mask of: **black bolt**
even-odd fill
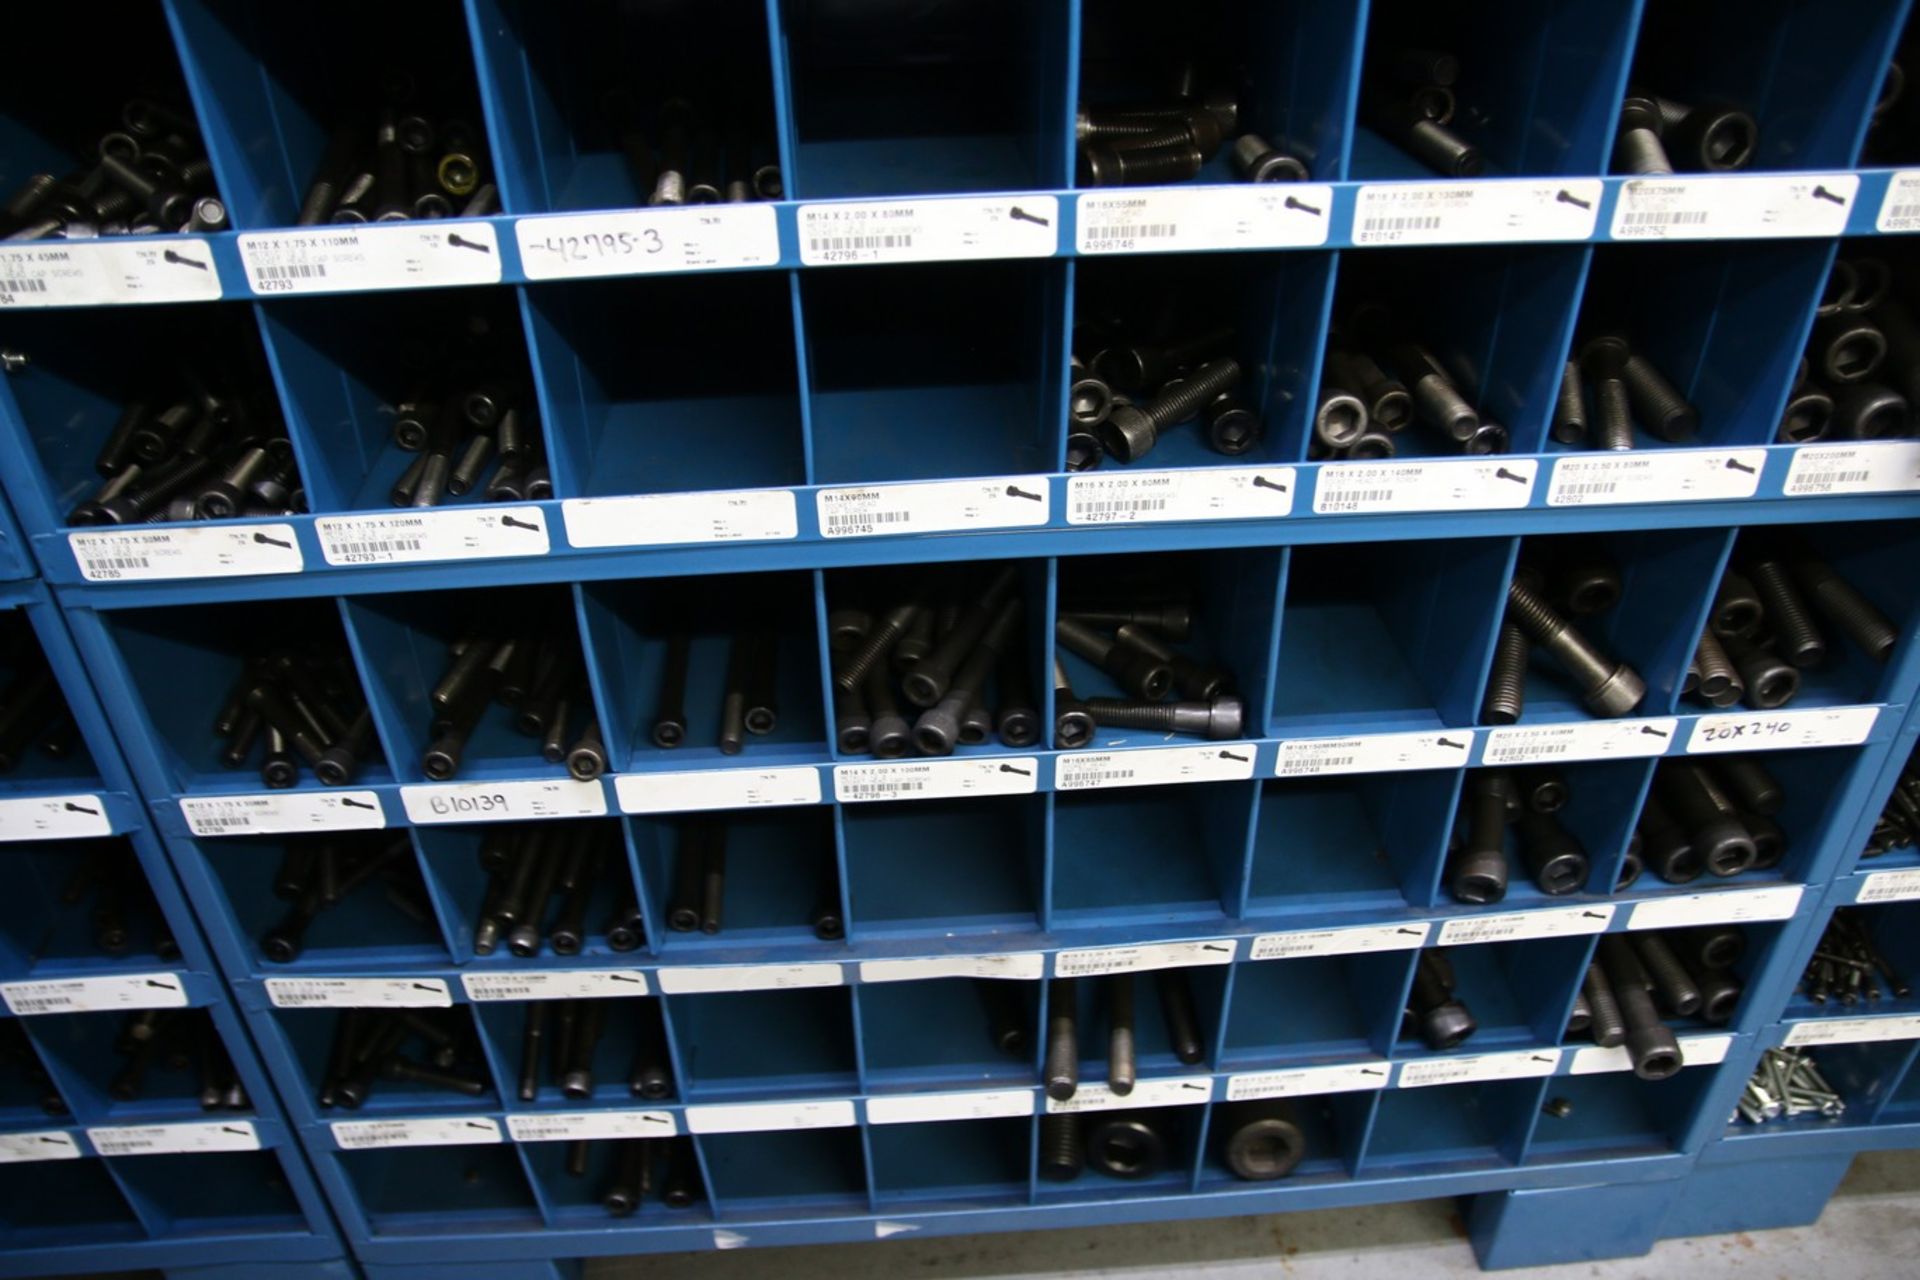
[[[1794,667],[1804,669],[1822,664],[1826,655],[1826,644],[1804,599],[1790,577],[1785,562],[1770,556],[1757,556],[1748,560],[1744,567],[1759,596],[1777,649]]]
[[[1178,141],[1166,136],[1164,145],[1150,147],[1117,149],[1110,146],[1092,145],[1085,147],[1081,154],[1081,180],[1093,186],[1155,185],[1182,182],[1197,176],[1205,164],[1205,153],[1190,141]]]
[[[1732,755],[1714,759],[1712,769],[1718,780],[1740,806],[1762,816],[1770,816],[1778,812],[1785,799],[1783,789],[1763,764],[1750,755]]]
[[[1167,1156],[1165,1139],[1150,1121],[1151,1111],[1126,1115],[1106,1115],[1093,1122],[1085,1135],[1086,1160],[1096,1170],[1115,1178],[1134,1180],[1151,1177],[1163,1167]]]
[[[1062,1101],[1072,1098],[1077,1090],[1079,1077],[1076,990],[1075,980],[1068,978],[1055,978],[1050,984],[1048,992],[1048,1029],[1043,1078],[1047,1096]]]
[[[1025,657],[1017,644],[1009,644],[1001,656],[997,677],[997,707],[995,727],[1001,742],[1010,747],[1021,748],[1035,745],[1040,739],[1040,717],[1032,692]]]
[[[1659,998],[1674,1015],[1684,1017],[1693,1016],[1701,1007],[1701,993],[1687,970],[1658,934],[1641,932],[1628,935],[1635,952],[1648,975]]]
[[[1164,385],[1144,407],[1116,403],[1106,421],[1098,428],[1103,442],[1112,456],[1123,462],[1135,462],[1153,448],[1161,431],[1198,417],[1203,408],[1236,386],[1243,375],[1239,363],[1230,357],[1220,357],[1204,363],[1176,384]]]
[[[1823,561],[1806,552],[1791,556],[1788,564],[1794,578],[1810,598],[1815,609],[1841,629],[1855,645],[1876,661],[1886,662],[1897,644],[1898,632],[1882,612],[1850,583],[1838,575]]]
[[[1082,1172],[1084,1161],[1080,1117],[1071,1113],[1050,1113],[1042,1116],[1040,1122],[1039,1176],[1047,1181],[1062,1182],[1074,1180]]]
[[[1594,1042],[1602,1047],[1613,1047],[1625,1043],[1626,1027],[1619,1004],[1604,970],[1597,964],[1589,964],[1583,980],[1582,993],[1586,998],[1591,1014],[1589,1033]]]
[[[1650,980],[1622,934],[1604,935],[1600,941],[1600,956],[1626,1027],[1625,1045],[1637,1077],[1649,1080],[1665,1079],[1679,1071],[1684,1062],[1677,1040],[1661,1020],[1648,989]]]
[[[842,693],[852,693],[858,690],[868,671],[883,659],[898,640],[913,626],[918,615],[925,612],[925,606],[910,601],[888,610],[862,644],[840,664],[834,675],[835,685]]]
[[[1001,611],[1002,604],[1017,582],[1017,567],[1008,564],[995,573],[979,596],[969,605],[952,630],[942,637],[931,652],[915,664],[902,680],[902,686],[908,701],[922,708],[934,706],[946,695],[956,673],[974,652]]]
[[[1457,900],[1478,905],[1500,902],[1507,893],[1509,872],[1505,849],[1507,816],[1508,778],[1498,770],[1480,770],[1469,775],[1466,788],[1467,821],[1464,843],[1450,870],[1449,890]]]
[[[1111,975],[1106,982],[1107,1009],[1109,1027],[1108,1082],[1111,1092],[1121,1097],[1133,1092],[1137,1076],[1135,1021],[1134,978],[1130,973]]]
[[[1582,351],[1583,372],[1592,382],[1595,410],[1592,430],[1596,447],[1608,451],[1630,450],[1634,447],[1632,403],[1629,389],[1624,379],[1624,370],[1631,354],[1624,340],[1614,336],[1602,336],[1589,341]]]
[[[988,680],[1001,655],[1016,642],[1015,632],[1022,615],[1022,602],[1016,597],[1001,601],[990,624],[985,628],[939,702],[921,714],[914,726],[914,743],[922,752],[932,755],[950,755],[956,743],[964,740],[962,722],[979,703]],[[908,674],[911,680],[933,661],[931,657]],[[963,629],[956,626],[955,635]]]
[[[1411,342],[1396,345],[1392,351],[1392,360],[1402,377],[1410,383],[1410,392],[1417,420],[1462,444],[1472,440],[1481,429],[1482,421],[1477,411],[1461,394],[1444,367],[1428,350]]]
[[[1647,690],[1643,681],[1631,668],[1608,657],[1546,603],[1535,591],[1517,578],[1509,584],[1508,615],[1574,678],[1590,711],[1601,716],[1627,715],[1641,703]]]
[[[1565,364],[1555,405],[1550,434],[1559,443],[1574,445],[1584,442],[1588,433],[1588,417],[1580,371],[1577,363],[1570,360]]]
[[[1221,669],[1198,661],[1173,649],[1151,630],[1134,624],[1123,624],[1116,629],[1115,638],[1120,644],[1132,647],[1155,661],[1165,664],[1170,671],[1174,689],[1184,698],[1205,700],[1214,698],[1227,691],[1230,683],[1226,673]]]
[[[1701,858],[1695,851],[1689,833],[1669,812],[1656,795],[1649,794],[1643,806],[1637,832],[1642,838],[1644,855],[1647,865],[1665,882],[1677,884],[1688,883],[1698,878],[1704,870]]]
[[[1625,100],[1614,152],[1614,167],[1624,172],[1643,175],[1665,175],[1673,173],[1673,167],[1661,137],[1665,125],[1657,105],[1647,97],[1631,96]]]
[[[1248,133],[1234,140],[1230,154],[1235,169],[1245,181],[1257,183],[1304,181],[1310,176],[1306,165],[1294,157],[1278,150],[1257,134]]]
[[[1745,692],[1745,684],[1720,639],[1709,629],[1702,634],[1695,653],[1694,666],[1696,673],[1695,689],[1701,698],[1716,706],[1729,705]]]
[[[1291,1174],[1308,1153],[1308,1141],[1296,1121],[1291,1104],[1282,1098],[1226,1105],[1218,1108],[1211,1123],[1224,1135],[1220,1149],[1223,1163],[1239,1177],[1251,1181],[1269,1181]]]
[[[1526,673],[1531,649],[1526,633],[1511,621],[1504,621],[1499,631],[1487,693],[1483,702],[1482,721],[1495,725],[1513,724],[1519,720],[1524,710]]]
[[[1522,812],[1515,824],[1521,852],[1531,877],[1540,891],[1551,896],[1577,892],[1585,887],[1590,871],[1590,859],[1577,839],[1549,814],[1529,810]]]
[[[1751,837],[1733,806],[1696,761],[1671,759],[1662,762],[1655,774],[1655,786],[1661,801],[1688,834],[1690,845],[1707,871],[1723,878],[1750,869],[1757,854]]]
[[[1098,698],[1085,700],[1084,707],[1094,724],[1103,727],[1128,728],[1194,735],[1216,740],[1238,737],[1243,733],[1244,707],[1238,696],[1220,695],[1207,700],[1164,703]]]
[[[1205,1056],[1205,1047],[1200,1031],[1191,987],[1185,972],[1180,969],[1156,970],[1157,989],[1170,1048],[1177,1060],[1186,1065],[1197,1065]]]
[[[1477,1022],[1466,1005],[1454,997],[1449,968],[1436,952],[1426,949],[1420,953],[1416,963],[1409,1004],[1423,1042],[1436,1051],[1450,1050],[1466,1040],[1477,1030]]]
[[[1054,733],[1054,747],[1064,751],[1085,746],[1092,738],[1095,725],[1083,702],[1078,699],[1071,687],[1062,661],[1056,656],[1053,663],[1056,719]]]

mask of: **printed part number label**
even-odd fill
[[[1528,1078],[1550,1076],[1556,1072],[1562,1052],[1558,1048],[1485,1054],[1456,1058],[1444,1058],[1407,1062],[1400,1071],[1396,1086],[1403,1088],[1425,1087],[1462,1082]]]
[[[402,289],[499,283],[503,276],[495,228],[485,221],[425,220],[240,235],[237,243],[252,292],[260,296],[384,289]]]
[[[982,1090],[947,1093],[872,1097],[866,1103],[867,1118],[871,1124],[880,1125],[917,1122],[1028,1116],[1033,1114],[1036,1094],[1030,1089]]]
[[[1900,871],[1878,872],[1867,875],[1862,882],[1855,900],[1859,904],[1920,898],[1920,869],[1909,869]]]
[[[973,197],[903,201],[850,202],[801,206],[798,211],[799,254],[804,265],[819,265],[1052,256],[1059,251],[1060,204],[1055,197],[1027,195],[1016,197]]]
[[[185,236],[168,239],[35,242],[0,246],[0,309],[62,306],[210,301],[222,297],[222,285],[207,241]]]
[[[1896,233],[1920,230],[1920,171],[1907,170],[1894,173],[1876,219],[1876,229],[1883,233]]]
[[[1186,967],[1224,965],[1232,962],[1238,945],[1233,939],[1214,939],[1202,941],[1060,951],[1055,959],[1055,977],[1074,977]]]
[[[1632,720],[1614,720],[1524,727],[1511,726],[1492,729],[1488,734],[1482,764],[1499,765],[1558,760],[1580,760],[1656,756],[1665,753],[1674,740],[1678,725],[1677,717]]]
[[[548,970],[540,971],[462,974],[461,981],[469,999],[476,1002],[558,999],[643,997],[649,990],[645,974],[637,970]]]
[[[777,1130],[851,1127],[856,1123],[854,1104],[850,1099],[814,1102],[729,1104],[690,1106],[684,1110],[689,1132],[702,1135]]]
[[[241,1119],[217,1122],[97,1127],[89,1128],[84,1132],[97,1153],[102,1157],[186,1153],[252,1151],[261,1147],[258,1133],[250,1122]]]
[[[1327,243],[1334,189],[1327,185],[1299,183],[1263,183],[1259,184],[1140,189],[1123,193],[1081,195],[1077,205],[1077,248],[1082,255],[1246,248],[1314,247]]]
[[[191,833],[200,837],[247,834],[295,833],[320,830],[380,829],[386,825],[385,814],[376,791],[337,791],[320,793],[282,792],[213,797],[185,797],[180,800],[180,809]]]
[[[445,980],[429,978],[268,978],[264,984],[270,1003],[279,1008],[450,1007],[452,1003],[450,988]]]
[[[1865,1018],[1836,1018],[1800,1021],[1790,1027],[1782,1042],[1788,1046],[1891,1041],[1920,1038],[1920,1014],[1891,1017]]]
[[[67,540],[83,577],[90,582],[144,581],[186,578],[258,576],[301,572],[305,563],[290,524],[233,524],[225,522],[203,526],[125,531],[87,531],[70,533]]]
[[[1227,1078],[1226,1099],[1232,1101],[1301,1096],[1384,1089],[1391,1072],[1391,1064],[1382,1060],[1233,1075]]]
[[[1445,922],[1440,929],[1434,945],[1444,946],[1484,942],[1602,933],[1611,925],[1616,908],[1610,905],[1580,906],[1457,918]]]
[[[1406,183],[1363,186],[1358,193],[1351,237],[1356,245],[1397,245],[1539,241],[1581,241],[1593,238],[1604,184],[1599,179],[1532,181],[1528,180],[1455,183]]]
[[[661,273],[772,266],[780,257],[775,210],[768,204],[736,203],[523,218],[515,223],[515,237],[524,274],[532,280]]]
[[[1552,507],[1749,499],[1757,490],[1766,454],[1761,449],[1610,452],[1563,457],[1553,464],[1546,500]]]
[[[842,765],[834,767],[834,798],[843,803],[874,801],[931,799],[973,795],[1009,795],[1034,793],[1037,788],[1038,759],[1034,757],[987,758],[861,765]]]
[[[1574,1049],[1570,1052],[1568,1074],[1575,1075],[1623,1072],[1632,1069],[1632,1061],[1625,1045],[1608,1047],[1590,1046]],[[1713,1065],[1723,1061],[1730,1049],[1734,1037],[1730,1034],[1683,1036],[1677,1038],[1683,1066]]]
[[[1349,737],[1287,740],[1280,743],[1274,775],[1282,778],[1378,772],[1411,771],[1452,767],[1467,763],[1475,736],[1472,730],[1381,734]]]
[[[590,1111],[586,1112],[543,1114],[513,1114],[506,1117],[507,1131],[513,1141],[525,1143],[564,1140],[583,1141],[675,1136],[678,1128],[672,1113],[661,1111]]]
[[[1044,975],[1045,957],[1042,953],[1009,953],[908,959],[863,961],[859,966],[860,981],[868,983],[877,983],[947,977],[962,977],[1019,980],[1037,980]]]
[[[793,491],[782,489],[721,491],[566,500],[561,505],[568,544],[580,549],[640,546],[791,540],[798,536],[797,501]]]
[[[668,994],[689,994],[841,986],[845,979],[839,963],[801,963],[781,965],[694,966],[663,968],[656,972],[661,992]]]
[[[1035,527],[1047,524],[1050,513],[1050,492],[1046,476],[1030,475],[983,479],[821,489],[816,495],[816,511],[820,532],[826,538],[878,536],[993,528]]]
[[[190,1001],[178,975],[164,972],[0,983],[0,998],[15,1016],[71,1012],[185,1007]]]
[[[81,1158],[83,1153],[72,1136],[64,1131],[49,1130],[30,1132],[0,1134],[0,1164],[23,1163]]]
[[[1700,177],[1664,177],[1628,180],[1621,188],[1610,232],[1615,240],[1764,238],[1841,235],[1847,224],[1860,182],[1857,174],[1784,174]]]
[[[1790,497],[1920,490],[1920,443],[1895,441],[1865,444],[1803,446],[1794,450],[1782,491]]]
[[[1056,757],[1055,787],[1060,791],[1245,779],[1252,778],[1256,748],[1251,742],[1187,747],[1154,748],[1105,752],[1076,752]]]
[[[342,1151],[397,1147],[497,1144],[505,1140],[494,1119],[481,1117],[448,1117],[361,1121],[335,1121],[329,1125],[335,1142]]]
[[[769,769],[742,768],[654,774],[622,774],[615,776],[615,791],[621,812],[636,814],[818,804],[823,799],[819,770],[811,765]]]
[[[1729,890],[1668,896],[1638,903],[1632,907],[1627,924],[1629,930],[1656,929],[1682,926],[1779,920],[1790,918],[1798,908],[1805,887],[1798,885],[1779,885],[1747,890]]]
[[[1396,463],[1328,463],[1319,468],[1313,503],[1315,514],[1326,515],[1525,508],[1531,501],[1539,461],[1501,456],[1493,458]]]
[[[1068,476],[1066,521],[1072,525],[1281,518],[1292,514],[1297,472],[1288,467],[1223,468],[1201,467],[1188,470],[1097,473]]]
[[[435,509],[403,513],[321,517],[314,524],[327,564],[345,566],[546,555],[551,548],[544,511],[535,504],[509,506]]]
[[[1695,721],[1684,750],[1692,754],[1859,744],[1869,736],[1880,712],[1875,705],[1791,711],[1774,711],[1702,716]]]
[[[1213,1077],[1197,1076],[1139,1080],[1130,1094],[1118,1095],[1103,1083],[1082,1082],[1072,1098],[1063,1101],[1049,1097],[1045,1098],[1045,1110],[1050,1114],[1132,1109],[1142,1107],[1203,1104],[1210,1100],[1213,1089]]]
[[[1416,949],[1425,946],[1431,927],[1427,921],[1401,924],[1372,925],[1260,935],[1252,939],[1248,958],[1254,960],[1277,959]]]
[[[419,825],[591,816],[602,816],[608,812],[604,787],[596,781],[550,780],[403,786],[400,791],[403,806],[410,820]]]
[[[103,798],[93,793],[0,800],[0,842],[24,840],[54,840],[103,836],[111,833],[112,827]]]

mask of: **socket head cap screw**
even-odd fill
[[[1138,405],[1115,403],[1108,417],[1099,427],[1099,435],[1108,453],[1121,462],[1130,463],[1142,457],[1152,449],[1157,441],[1157,427],[1153,419]]]

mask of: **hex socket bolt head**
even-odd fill
[[[1542,893],[1555,896],[1577,892],[1585,886],[1591,870],[1589,857],[1576,839],[1548,814],[1525,811],[1516,822],[1516,831],[1530,876]]]
[[[1755,118],[1747,112],[1726,104],[1702,104],[1686,110],[1683,117],[1674,121],[1670,104],[1662,104],[1662,113],[1668,120],[1667,138],[1669,154],[1688,167],[1709,172],[1727,172],[1743,168],[1750,162],[1757,146],[1758,127]]]
[[[1539,595],[1516,578],[1510,585],[1508,611],[1533,642],[1555,658],[1579,685],[1588,710],[1599,716],[1623,716],[1633,711],[1646,696],[1645,682],[1626,664],[1613,661],[1554,611]]]
[[[1848,307],[1842,306],[1829,315],[1822,316],[1816,321],[1810,343],[1819,375],[1831,383],[1848,384],[1864,381],[1878,371],[1888,355],[1888,338],[1877,326]]]
[[[1881,383],[1866,381],[1840,386],[1833,391],[1834,410],[1829,436],[1840,439],[1861,440],[1901,437],[1911,434],[1911,403],[1906,395]]]
[[[1184,699],[1210,699],[1226,691],[1229,679],[1223,670],[1197,661],[1173,649],[1150,630],[1134,623],[1126,623],[1116,629],[1116,639],[1121,645],[1135,649],[1168,666],[1172,674],[1175,688]]]
[[[1244,707],[1239,697],[1223,695],[1204,702],[1147,703],[1095,698],[1086,701],[1085,708],[1095,725],[1186,734],[1217,740],[1239,737],[1243,733]]]
[[[1056,637],[1063,646],[1107,672],[1134,698],[1147,702],[1156,702],[1165,696],[1172,686],[1172,671],[1169,665],[1134,647],[1109,640],[1075,618],[1063,615],[1056,623]]]
[[[1507,894],[1509,870],[1504,848],[1481,848],[1463,851],[1454,861],[1449,874],[1449,892],[1458,901],[1475,905],[1488,905],[1501,902]]]
[[[1104,454],[1104,448],[1099,436],[1091,432],[1075,431],[1067,433],[1065,463],[1067,472],[1082,472],[1099,468]]]
[[[907,755],[912,743],[912,725],[896,710],[889,710],[873,718],[866,732],[866,748],[878,759],[892,759]],[[843,749],[856,754],[862,749],[844,746],[845,729],[842,729]]]
[[[1436,1051],[1450,1050],[1467,1040],[1477,1029],[1477,1022],[1464,1004],[1454,1000],[1449,1000],[1418,1013],[1419,1034],[1428,1047]]]
[[[1108,1176],[1128,1180],[1137,1180],[1152,1176],[1162,1168],[1166,1159],[1165,1143],[1158,1130],[1145,1120],[1134,1116],[1111,1116],[1095,1122],[1086,1135],[1086,1158],[1089,1165]]]
[[[1231,149],[1231,159],[1236,172],[1247,181],[1257,183],[1295,181],[1305,181],[1309,175],[1307,168],[1301,161],[1274,148],[1263,138],[1256,134],[1248,133],[1236,138]]]
[[[1157,442],[1158,427],[1146,411],[1131,402],[1123,403],[1116,401],[1106,419],[1098,425],[1098,435],[1107,452],[1120,462],[1130,463],[1149,453]]]
[[[1262,427],[1258,416],[1251,407],[1230,392],[1217,398],[1203,409],[1202,419],[1208,444],[1216,452],[1226,456],[1242,456],[1256,447],[1262,439]]]
[[[1075,426],[1089,429],[1095,427],[1108,416],[1114,403],[1114,396],[1111,388],[1104,380],[1090,375],[1077,356],[1071,359],[1071,382],[1069,394],[1069,422]]]
[[[1716,1025],[1723,1025],[1731,1021],[1737,1009],[1743,988],[1738,979],[1724,970],[1717,970],[1699,975],[1697,983],[1700,999],[1698,1015],[1703,1021]]]
[[[1225,1163],[1238,1176],[1249,1181],[1266,1181],[1285,1177],[1299,1165],[1307,1153],[1307,1140],[1294,1119],[1291,1106],[1282,1099],[1271,1102],[1242,1105],[1219,1117],[1219,1122],[1232,1124],[1222,1150]]]
[[[1730,569],[1723,577],[1715,598],[1714,608],[1709,620],[1710,629],[1722,639],[1750,636],[1759,628],[1764,613],[1755,585],[1744,575]]]
[[[1356,395],[1339,388],[1323,388],[1320,401],[1315,413],[1313,429],[1316,438],[1329,448],[1345,448],[1366,431],[1369,422],[1366,407]]]
[[[1623,858],[1614,886],[1614,892],[1623,891],[1635,883],[1643,875],[1644,863],[1638,846],[1639,838],[1636,831]]]
[[[1833,424],[1836,408],[1833,398],[1825,392],[1816,388],[1802,388],[1788,401],[1776,438],[1781,443],[1808,443],[1826,438]]]

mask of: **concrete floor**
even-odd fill
[[[588,1266],[588,1280],[1027,1280],[1369,1280],[1373,1277],[1419,1276],[1422,1280],[1480,1274],[1452,1200],[1428,1200],[1395,1205],[1183,1223],[1147,1224],[1094,1231],[1073,1230],[603,1260]],[[1920,1151],[1863,1154],[1818,1224],[1812,1228],[1662,1242],[1647,1258],[1496,1273],[1514,1280],[1649,1280],[1734,1273],[1783,1280],[1822,1276],[1848,1280],[1910,1280],[1920,1273]]]

